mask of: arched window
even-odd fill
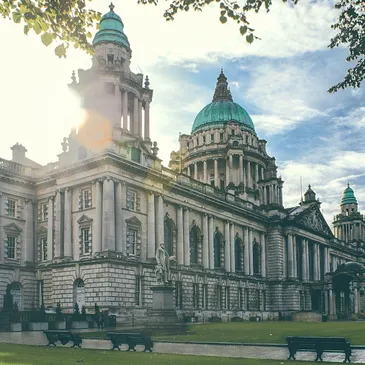
[[[253,267],[254,275],[261,275],[261,248],[259,243],[255,240],[254,239],[253,248]]]
[[[10,293],[13,297],[13,303],[16,303],[19,310],[22,310],[22,287],[20,283],[15,282],[10,285]]]
[[[222,241],[222,234],[218,231],[216,231],[214,237],[214,267],[216,268],[220,268],[221,266],[221,259]]]
[[[195,225],[194,224],[190,231],[190,263],[193,264],[198,264],[198,244],[200,231],[198,227]]]
[[[84,281],[81,279],[76,279],[74,285],[74,303],[77,303],[81,312],[82,307],[85,306],[85,288]]]
[[[164,239],[165,249],[168,253],[170,257],[171,256],[173,255],[173,228],[171,220],[167,217],[165,217],[164,224]]]
[[[235,270],[238,271],[242,271],[242,240],[238,237],[236,237],[235,242]]]

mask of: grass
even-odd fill
[[[289,364],[289,361],[233,358],[211,357],[205,356],[183,355],[160,354],[137,352],[125,352],[82,349],[76,349],[56,347],[35,346],[8,344],[0,344],[0,365],[98,365],[102,364],[113,365],[195,365],[243,365],[272,365]],[[313,362],[300,362],[300,365],[313,365]]]
[[[239,323],[221,323],[201,324],[191,325],[188,329],[194,332],[186,335],[162,336],[153,335],[153,340],[183,341],[229,342],[252,343],[286,343],[285,338],[290,335],[331,336],[345,337],[354,345],[365,345],[365,322],[328,322],[324,323],[320,322],[314,323],[290,322],[243,322]],[[81,334],[83,338],[90,338],[107,339],[107,331],[100,331]]]

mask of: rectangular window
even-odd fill
[[[129,254],[131,255],[135,255],[137,239],[137,230],[130,228],[128,228],[128,236],[129,250]]]
[[[203,144],[207,143],[206,142],[206,136],[203,136]]]
[[[224,308],[226,309],[230,309],[230,287],[227,287],[226,285],[225,290],[225,297]]]
[[[231,133],[232,136],[235,136],[235,130],[232,130]]]
[[[43,302],[44,304],[44,282],[45,281],[41,280],[39,281],[38,282],[39,299],[39,305],[40,307]]]
[[[7,258],[13,259],[17,258],[15,257],[16,247],[16,237],[7,235]]]
[[[91,189],[83,189],[82,192],[82,209],[87,209],[91,208],[92,204],[91,197]]]
[[[207,284],[203,284],[202,287],[202,296],[203,294],[202,301],[202,306],[204,309],[208,309],[208,286]]]
[[[237,300],[238,304],[237,302],[238,305],[237,306],[239,310],[242,310],[243,309],[242,302],[243,302],[242,298],[243,300],[242,295],[242,288],[240,287],[238,287]]]
[[[183,306],[183,302],[182,297],[183,297],[182,282],[177,282],[179,281],[175,282],[175,304],[176,308],[180,308],[180,310]]]
[[[141,277],[136,277],[135,284],[135,304],[136,306],[140,306],[142,305],[141,288]]]
[[[224,140],[224,133],[220,133],[220,142],[223,142]]]
[[[193,285],[193,305],[194,309],[199,309],[199,302],[200,298],[199,291],[199,284],[195,283]]]
[[[11,199],[9,199],[7,200],[8,206],[8,216],[11,217],[15,217],[16,209],[16,201]]]
[[[127,208],[131,210],[136,210],[137,192],[131,189],[128,189],[127,192]]]
[[[82,243],[83,254],[89,254],[91,249],[90,244],[90,227],[86,227],[81,229]]]
[[[41,205],[41,220],[43,221],[47,221],[48,219],[48,205],[49,204],[45,203]]]
[[[217,309],[222,309],[222,287],[219,285],[218,284],[216,288],[217,296]]]
[[[249,299],[250,299],[249,296],[249,289],[247,288],[244,289],[245,301],[245,308],[246,310],[250,310]]]
[[[262,310],[266,311],[266,292],[264,289],[262,292],[262,308],[263,306]]]
[[[213,143],[214,141],[214,134],[210,134],[210,142]]]
[[[46,261],[47,259],[47,238],[41,238],[40,242],[41,244],[41,261]]]

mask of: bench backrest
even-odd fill
[[[289,346],[294,346],[298,349],[315,349],[319,347],[329,350],[336,350],[343,349],[349,346],[348,342],[345,338],[341,337],[314,337],[298,336],[288,336],[286,339]]]

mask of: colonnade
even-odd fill
[[[292,233],[287,233],[287,252],[284,250],[286,258],[285,263],[287,263],[286,273],[288,278],[295,279],[301,277],[303,281],[311,281],[309,280],[317,281],[321,280],[321,268],[322,262],[320,252],[320,243],[311,241],[312,250],[309,249],[309,240],[305,238],[296,235]],[[329,247],[324,245],[323,272],[326,273],[330,271],[329,264]],[[298,264],[300,259],[301,261],[301,272],[300,274]],[[312,264],[310,268],[310,260]],[[298,252],[302,254],[297,255]]]
[[[353,240],[360,239],[362,238],[362,227],[361,223],[357,223],[355,224],[351,222],[342,222],[341,224],[334,227],[334,232],[336,237],[340,240],[347,242],[349,242]]]
[[[144,139],[149,140],[150,138],[150,100],[142,100],[136,95],[132,93],[126,89],[121,90],[119,85],[116,85],[115,98],[117,98],[117,104],[118,109],[121,108],[122,114],[122,129],[126,131],[128,130],[132,133],[142,138],[143,136],[143,131],[142,120],[144,123]],[[132,105],[131,111],[127,106]],[[144,110],[144,122],[143,119],[143,108]]]

